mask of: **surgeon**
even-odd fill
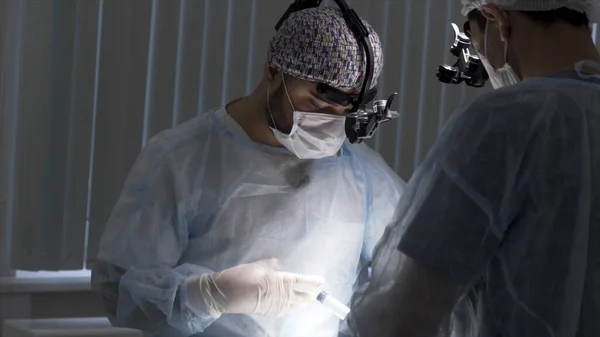
[[[353,97],[359,92],[365,71],[363,53],[337,8],[320,7],[293,13],[271,40],[262,80],[252,93],[153,137],[140,155],[127,178],[121,195],[108,221],[93,269],[93,284],[105,304],[112,325],[140,329],[153,336],[270,337],[334,337],[338,335],[340,320],[315,300],[322,290],[348,305],[359,275],[363,276],[375,245],[392,219],[405,185],[378,154],[365,145],[353,145],[347,142],[344,129],[345,115],[352,107],[333,104],[317,92],[317,83],[325,84],[343,96]],[[374,53],[374,78],[379,77],[383,64],[382,51],[378,35],[368,25]]]
[[[536,0],[463,0],[463,14],[468,16],[467,32],[489,75],[494,91],[484,94],[453,116],[437,142],[411,179],[400,203],[398,221],[386,231],[375,252],[372,279],[353,298],[348,323],[355,337],[423,337],[444,336],[467,337],[600,337],[600,56],[592,40],[589,23],[594,20],[598,1]]]

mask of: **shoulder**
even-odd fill
[[[212,113],[205,113],[172,128],[161,131],[149,139],[137,159],[132,171],[138,175],[144,176],[151,179],[154,176],[164,173],[165,170],[172,170],[174,165],[178,163],[184,162],[187,157],[198,155],[204,151],[205,145],[209,139],[213,129]]]
[[[528,147],[537,144],[536,140],[552,139],[552,133],[564,128],[567,121],[576,129],[578,124],[586,117],[586,111],[598,104],[598,88],[587,85],[583,82],[571,79],[536,78],[511,86],[489,92],[480,96],[472,103],[460,109],[448,123],[444,135],[446,143],[460,144],[460,150],[480,148],[485,144],[492,146],[494,150],[523,150]],[[487,139],[487,143],[482,142]]]
[[[386,185],[402,193],[406,184],[388,164],[384,158],[380,154],[365,143],[357,144],[348,144],[347,142],[346,147],[349,151],[351,156],[353,156],[355,161],[363,168],[365,176],[371,183],[381,185]]]
[[[573,82],[557,81],[550,79],[534,79],[522,83],[492,91],[479,96],[473,103],[460,110],[458,119],[464,123],[472,123],[499,131],[514,131],[528,129],[550,119],[554,115],[572,111],[574,106],[578,105],[576,95],[577,89]]]
[[[505,125],[513,126],[516,121],[523,123],[540,110],[544,105],[546,94],[542,91],[520,84],[505,88],[486,93],[480,96],[472,103],[464,107],[462,112],[459,118],[464,122],[488,122],[490,126],[500,128]]]
[[[572,113],[576,103],[572,95],[573,89],[567,91],[554,81],[529,81],[483,94],[470,104],[461,107],[447,123],[445,128],[432,151],[437,161],[443,161],[446,167],[462,167],[466,169],[477,169],[477,165],[486,165],[492,169],[505,168],[504,162],[510,158],[521,157],[547,133],[551,124],[559,122],[565,114]]]
[[[375,169],[392,170],[382,156],[365,143],[355,144],[346,143],[345,147],[349,152],[351,156],[355,158],[355,160],[359,161],[362,166],[368,167],[372,169],[375,168]]]
[[[550,89],[546,86],[534,85],[527,83],[521,83],[512,86],[492,91],[481,95],[471,103],[465,105],[458,109],[448,121],[437,143],[451,152],[456,152],[461,156],[468,155],[470,151],[477,151],[484,146],[492,147],[487,150],[499,151],[508,147],[516,146],[520,147],[529,141],[533,133],[547,120],[549,107],[556,105],[559,99],[555,93],[555,89]]]

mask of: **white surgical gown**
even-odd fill
[[[249,315],[223,315],[216,321],[208,316],[195,282],[185,282],[188,277],[216,271],[265,258],[278,257],[282,271],[323,275],[326,280],[325,290],[348,305],[360,270],[371,257],[373,247],[393,218],[404,184],[379,155],[365,145],[344,144],[341,156],[315,160],[300,160],[283,148],[273,148],[252,142],[223,108],[203,115],[157,135],[145,147],[127,178],[123,191],[109,219],[93,269],[93,283],[103,299],[113,324],[141,329],[160,336],[190,336],[235,337],[239,336],[336,337],[340,321],[317,302],[278,318],[268,318]]]
[[[395,298],[384,296],[397,277],[403,260],[401,252],[464,287],[466,296],[458,303],[453,313],[455,337],[600,337],[600,77],[580,77],[577,71],[566,71],[550,77],[533,79],[483,95],[452,118],[430,153],[409,182],[400,204],[398,222],[389,228],[375,250],[372,279],[366,290],[357,292],[352,301],[353,314],[361,316],[361,306],[369,307],[370,298]],[[389,306],[385,301],[375,305]],[[385,327],[371,327],[380,331]]]

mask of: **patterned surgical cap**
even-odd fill
[[[279,71],[297,78],[314,82],[324,83],[338,89],[360,89],[362,85],[366,63],[364,59],[364,53],[343,18],[341,10],[333,7],[318,7],[292,13],[279,29],[271,40],[268,55],[268,64]],[[383,66],[383,57],[381,44],[378,35],[368,23],[363,20],[370,33],[370,39],[373,49],[374,74],[371,87],[375,87]]]

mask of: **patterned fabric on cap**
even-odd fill
[[[366,64],[364,60],[364,53],[343,18],[341,10],[334,7],[318,7],[292,13],[279,29],[271,40],[268,55],[268,64],[279,71],[304,80],[315,82],[324,83],[338,89],[360,89],[363,82],[363,75]],[[368,23],[363,20],[370,33],[370,39],[373,49],[374,74],[371,88],[375,87],[383,65],[383,57],[381,45],[378,35]]]
[[[471,11],[487,4],[494,4],[506,10],[529,11],[549,11],[564,7],[581,12],[586,13],[590,22],[596,23],[600,23],[600,0],[461,0],[463,5],[462,14],[466,15]]]

